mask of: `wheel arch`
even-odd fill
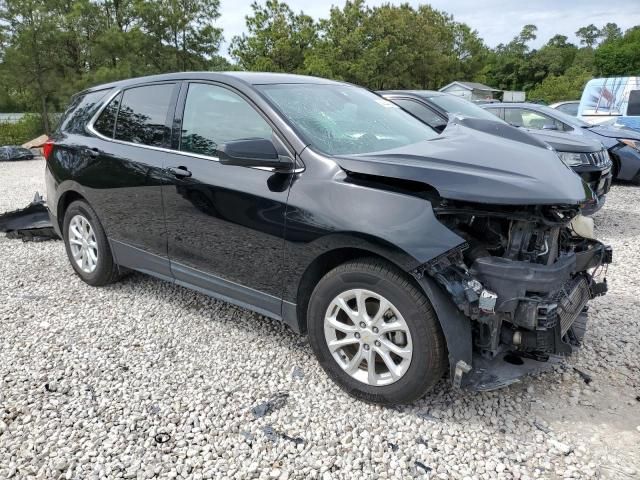
[[[400,257],[381,253],[379,249],[368,248],[361,246],[342,246],[326,251],[319,255],[307,266],[298,283],[296,299],[296,310],[295,314],[299,330],[302,334],[307,331],[307,311],[310,298],[313,291],[318,282],[330,271],[336,267],[348,261],[363,258],[374,258],[391,265],[395,268],[404,272],[411,281],[418,285],[410,274],[406,273],[406,263],[404,266],[399,260]]]
[[[77,200],[81,200],[87,202],[86,198],[76,190],[68,190],[61,194],[58,200],[56,213],[58,225],[61,231],[62,231],[65,212],[71,203]]]
[[[403,257],[385,254],[377,250],[361,247],[349,247],[336,248],[325,252],[315,258],[306,268],[298,284],[295,313],[295,322],[300,333],[307,333],[307,314],[310,298],[313,290],[322,277],[334,268],[348,261],[360,258],[374,258],[390,265],[404,274],[406,278],[428,298],[434,310],[444,336],[449,364],[449,373],[453,382],[456,375],[456,370],[461,360],[463,364],[472,365],[472,333],[471,320],[465,316],[456,306],[447,293],[443,291],[434,279],[428,276],[416,276],[405,262],[399,261]]]

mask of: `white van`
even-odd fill
[[[588,122],[596,124],[609,123],[626,126],[640,131],[640,77],[614,77],[612,78],[598,78],[590,80],[585,87],[581,99],[577,116]]]

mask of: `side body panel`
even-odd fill
[[[227,166],[215,161],[176,154],[166,154],[166,166],[182,166],[191,172],[191,177],[173,178],[163,188],[164,206],[168,236],[168,253],[176,280],[193,281],[193,269],[266,293],[277,298],[279,315],[279,305],[282,288],[282,279],[279,274],[283,265],[283,257],[286,201],[291,176],[250,168]]]
[[[244,304],[253,305],[258,312],[281,318],[282,281],[286,203],[292,176],[262,169],[225,165],[215,156],[179,152],[181,132],[186,132],[182,117],[190,82],[183,82],[173,123],[172,152],[165,155],[165,169],[182,172],[188,172],[188,176],[172,175],[162,192],[168,238],[168,253],[173,274],[177,283],[192,285],[205,291],[219,292],[227,298],[237,298]],[[197,82],[199,88],[208,87],[242,96],[248,108],[253,108],[257,116],[259,109],[243,92],[228,85],[216,82]],[[201,131],[216,136],[217,124],[210,117],[204,117]],[[284,145],[276,141],[284,154],[293,155]],[[276,130],[272,122],[271,129]]]
[[[297,288],[304,273],[311,263],[324,253],[343,248],[351,248],[369,251],[388,259],[404,270],[409,271],[465,241],[442,225],[436,218],[428,201],[418,197],[355,183],[333,160],[324,158],[307,149],[301,157],[306,167],[305,171],[297,175],[292,182],[286,217],[285,270],[284,302],[296,303]]]

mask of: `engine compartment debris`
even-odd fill
[[[261,418],[283,407],[286,403],[286,401],[289,396],[289,394],[285,392],[277,392],[273,397],[266,401],[259,404],[252,408],[252,412],[255,418]]]
[[[441,286],[461,312],[472,321],[473,358],[461,359],[452,368],[452,380],[455,387],[463,386],[477,390],[489,390],[503,387],[518,380],[521,376],[544,370],[555,356],[565,356],[581,346],[587,323],[587,303],[592,299],[605,294],[608,289],[606,277],[607,266],[612,262],[612,248],[593,238],[593,221],[582,216],[577,205],[533,205],[513,206],[473,204],[440,199],[433,210],[440,221],[459,236],[464,242],[419,267],[414,274],[419,281],[424,275],[432,278]]]

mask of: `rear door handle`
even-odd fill
[[[92,157],[99,157],[102,153],[99,149],[95,148],[85,148],[84,151],[85,154]]]
[[[179,167],[169,167],[167,170],[175,176],[179,178],[184,177],[191,177],[192,173],[187,168],[182,166],[177,166]]]

